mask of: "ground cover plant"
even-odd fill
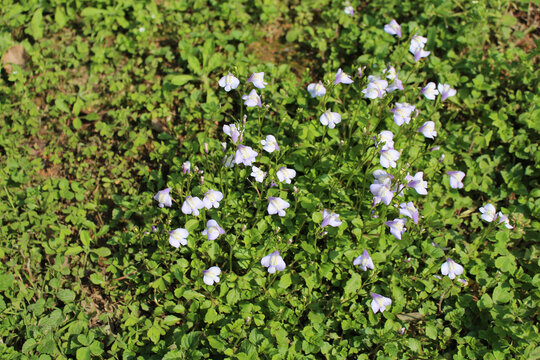
[[[307,2],[236,1],[143,2],[3,1],[0,13],[0,52],[3,56],[0,85],[1,236],[0,299],[0,352],[5,359],[117,358],[122,359],[297,359],[440,358],[471,359],[538,358],[538,252],[540,197],[538,190],[538,104],[537,40],[538,6],[532,2],[371,1],[367,2],[320,1]]]

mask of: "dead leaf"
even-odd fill
[[[417,312],[411,312],[413,313],[399,314],[396,315],[399,320],[404,321],[417,321],[422,319],[423,317],[423,315],[421,313]]]
[[[12,73],[12,64],[19,65],[17,66],[23,67],[26,62],[25,58],[26,54],[24,47],[21,45],[15,45],[9,49],[4,55],[2,61],[4,68],[8,73]]]

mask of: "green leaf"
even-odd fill
[[[42,16],[43,9],[39,8],[34,14],[31,21],[30,26],[30,35],[36,40],[40,40],[43,36],[43,14]]]
[[[83,247],[87,249],[90,248],[91,237],[90,234],[87,230],[81,230],[80,233],[80,239],[83,246]]]
[[[282,275],[278,284],[278,287],[285,289],[289,287],[292,283],[291,277],[290,273],[286,273]]]
[[[59,300],[65,303],[73,302],[76,296],[75,292],[69,289],[63,289],[58,292],[57,296]]]
[[[218,319],[218,315],[214,308],[211,308],[207,310],[204,321],[207,323],[213,323]]]
[[[351,277],[347,282],[344,289],[345,294],[351,294],[356,292],[361,288],[362,284],[362,276],[356,273],[354,273]]]
[[[426,336],[434,340],[437,339],[437,331],[436,326],[430,323],[429,322],[426,326]]]
[[[105,282],[101,274],[102,273],[92,273],[90,276],[90,278],[91,282],[97,285],[101,285],[105,283]]]
[[[11,274],[1,274],[0,277],[0,291],[4,291],[10,288],[12,285],[14,281],[14,276]]]
[[[76,359],[79,360],[90,360],[91,358],[91,352],[89,348],[87,347],[83,347],[76,350]]]
[[[155,324],[148,330],[147,334],[148,338],[156,345],[163,333],[164,336],[165,332],[162,328]]]
[[[30,339],[26,340],[22,347],[22,352],[24,353],[28,353],[35,348],[37,344],[36,340],[32,338],[33,339]]]
[[[103,247],[101,247],[97,249],[93,249],[92,252],[93,252],[99,256],[102,257],[106,257],[110,255],[111,254],[111,250],[109,248]]]
[[[73,246],[71,247],[70,247],[66,250],[65,255],[68,256],[72,255],[76,255],[82,252],[83,250],[84,249],[80,246]]]
[[[512,294],[500,285],[499,285],[494,289],[493,294],[493,301],[496,303],[505,303],[509,302],[512,298]]]
[[[505,272],[512,274],[516,271],[516,264],[514,256],[510,255],[506,255],[508,256],[502,256],[496,259],[495,262],[495,266],[502,271]]]
[[[57,6],[55,12],[55,20],[56,24],[59,28],[63,28],[67,22],[66,16],[65,15],[64,8],[61,6]]]
[[[168,76],[164,79],[167,80],[172,84],[176,86],[181,86],[197,78],[191,75],[174,75],[172,76]]]

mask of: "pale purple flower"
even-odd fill
[[[320,121],[322,125],[328,126],[331,129],[335,128],[335,124],[340,123],[341,121],[341,115],[338,113],[327,110],[327,111],[323,113],[320,117]]]
[[[261,144],[263,145],[263,150],[268,151],[266,152],[271,153],[275,151],[279,151],[279,146],[276,139],[273,135],[267,135],[265,140],[261,140]]]
[[[269,215],[277,214],[281,217],[283,217],[286,215],[285,210],[286,209],[290,207],[290,204],[286,201],[278,197],[270,197],[268,198],[269,202],[267,210]]]
[[[390,93],[396,90],[403,90],[404,88],[401,80],[396,77],[396,78],[386,89],[387,92]]]
[[[259,168],[255,166],[252,166],[252,171],[251,176],[254,177],[257,182],[261,182],[262,183],[266,175],[266,172],[263,171]]]
[[[383,98],[386,93],[386,89],[388,86],[388,81],[380,79],[371,76],[367,79],[370,81],[367,86],[362,92],[366,98],[373,99],[379,98]]]
[[[409,203],[402,203],[400,204],[400,208],[399,210],[401,215],[407,216],[411,218],[414,222],[416,224],[418,224],[419,217],[419,213],[412,202],[407,202]]]
[[[401,235],[406,231],[405,224],[406,223],[406,219],[397,218],[392,221],[389,221],[385,222],[385,226],[386,224],[390,229],[391,234],[397,238],[397,239],[401,240]]]
[[[393,138],[393,134],[391,131],[385,130],[380,133],[378,137],[379,141],[378,142],[376,137],[374,137],[375,141],[375,145],[378,147],[380,143],[384,144],[382,148],[382,150],[384,150],[393,149],[394,145]]]
[[[391,174],[390,174],[383,170],[379,169],[378,169],[373,172],[373,175],[375,179],[375,183],[378,184],[386,184],[389,188],[391,184],[391,180],[395,177]]]
[[[411,115],[415,109],[415,106],[408,103],[395,103],[396,107],[391,110],[390,110],[393,114],[393,119],[395,123],[399,126],[400,126],[404,123],[409,124],[409,123],[411,119]]]
[[[451,279],[453,280],[456,276],[456,275],[460,275],[462,274],[464,269],[463,268],[460,264],[458,264],[454,261],[452,259],[448,258],[446,262],[442,264],[441,269],[441,273],[446,276],[446,275]]]
[[[266,82],[264,82],[264,77],[265,73],[264,72],[261,72],[257,73],[253,73],[250,77],[247,82],[249,82],[253,83],[254,86],[260,89],[265,88]]]
[[[459,278],[461,279],[456,280],[461,283],[465,286],[468,284],[467,280],[463,279]]]
[[[166,189],[159,191],[158,192],[154,197],[155,200],[158,201],[158,205],[161,209],[165,206],[167,207],[171,207],[172,205],[172,199],[169,193],[170,193],[171,188],[166,188]]]
[[[392,301],[391,299],[375,293],[371,293],[372,299],[373,299],[371,303],[371,308],[374,314],[375,314],[380,311],[381,313],[385,311],[387,306],[388,307],[392,305]]]
[[[272,274],[276,272],[276,270],[278,271],[282,271],[286,268],[286,264],[281,256],[280,257],[279,251],[276,250],[276,251],[266,256],[261,259],[261,265],[268,268],[268,272]]]
[[[432,121],[426,121],[418,130],[418,132],[420,132],[427,138],[433,139],[437,136],[437,132],[435,130],[435,123]]]
[[[320,82],[316,84],[314,83],[309,84],[307,88],[308,91],[312,97],[321,97],[325,95],[326,94],[326,90],[321,81],[318,81]]]
[[[429,51],[424,51],[424,47],[427,41],[427,38],[418,35],[414,35],[412,39],[411,38],[411,43],[409,49],[409,50],[414,56],[415,61],[417,61],[421,58],[423,57],[427,57],[430,53]]]
[[[234,160],[236,164],[243,164],[247,166],[251,166],[252,162],[255,161],[256,156],[257,158],[258,153],[254,151],[251,147],[247,146],[240,145],[239,144],[237,152],[236,150],[235,160]]]
[[[497,218],[497,214],[496,209],[493,205],[488,203],[482,207],[478,210],[482,213],[481,218],[482,219],[487,222],[491,222],[495,220]]]
[[[416,190],[418,194],[423,195],[427,195],[427,189],[428,185],[427,181],[423,181],[423,172],[417,172],[414,176],[413,178],[408,172],[406,178],[405,176],[405,181],[408,181],[407,186]]]
[[[255,89],[254,89],[248,94],[250,95],[243,95],[241,99],[245,100],[244,104],[248,107],[256,107],[254,106],[262,107],[262,103],[260,98]]]
[[[505,227],[509,229],[513,229],[513,226],[510,224],[508,216],[503,214],[500,210],[498,213],[499,220],[499,224],[504,222]]]
[[[213,240],[217,239],[220,235],[225,234],[225,232],[219,225],[215,220],[212,219],[207,221],[207,227],[202,233],[202,235],[206,235],[208,239],[209,240]]]
[[[202,201],[197,197],[187,196],[187,197],[183,204],[181,209],[184,214],[193,214],[194,216],[198,216],[200,212],[198,211],[203,208],[204,208],[204,205]]]
[[[455,96],[457,92],[456,90],[451,88],[449,84],[443,84],[439,83],[437,87],[438,91],[441,95],[441,101],[443,101],[447,99],[449,97]]]
[[[237,128],[235,124],[231,124],[227,125],[223,125],[223,131],[224,133],[232,138],[232,142],[235,144],[242,141],[242,139],[243,131],[241,131]]]
[[[352,16],[354,15],[354,8],[351,6],[346,6],[344,9],[345,14]]]
[[[294,169],[290,169],[285,167],[281,167],[276,173],[277,176],[279,181],[281,182],[285,181],[288,184],[290,184],[292,179],[296,176],[296,172]]]
[[[428,99],[431,100],[435,100],[436,97],[439,93],[434,82],[429,82],[425,87],[421,89],[421,93]]]
[[[385,25],[384,27],[384,31],[389,34],[392,35],[397,35],[400,39],[401,37],[401,28],[400,24],[397,23],[395,19],[392,19],[390,23]]]
[[[358,66],[357,73],[359,78],[361,78],[363,76],[363,72],[366,68],[366,66],[360,66],[359,68]]]
[[[335,85],[342,83],[343,84],[349,84],[353,83],[353,81],[350,77],[350,76],[343,72],[341,68],[339,68],[335,76],[334,86]]]
[[[189,234],[187,230],[183,228],[178,228],[169,232],[169,241],[170,245],[178,249],[180,245],[186,246],[187,244],[187,238]]]
[[[353,260],[353,265],[358,266],[364,271],[365,271],[369,268],[373,270],[374,268],[374,264],[367,250],[364,250],[362,254]]]
[[[373,207],[382,201],[385,205],[389,205],[393,198],[394,194],[391,189],[389,183],[375,183],[370,185],[370,191],[374,196],[373,203]]]
[[[208,269],[203,271],[203,276],[204,274],[203,280],[205,284],[210,286],[220,281],[219,275],[221,274],[221,270],[218,266],[213,266]]]
[[[226,168],[230,168],[234,167],[234,158],[235,158],[234,154],[230,154],[229,156],[225,156],[223,162],[223,163]]]
[[[390,66],[388,67],[382,71],[382,74],[390,81],[394,81],[397,77],[397,73],[394,67],[392,66]]]
[[[339,227],[342,223],[343,222],[338,219],[340,215],[330,211],[324,209],[322,214],[323,218],[321,225],[322,229],[323,228],[329,225],[333,227]]]
[[[182,168],[183,174],[190,174],[191,166],[190,162],[189,161],[185,161],[182,165]]]
[[[396,161],[400,158],[400,153],[394,149],[387,149],[385,150],[380,150],[380,165],[385,168],[391,167],[395,168],[397,165]]]
[[[238,79],[233,75],[229,72],[228,75],[222,77],[218,82],[220,87],[223,87],[226,92],[228,92],[233,89],[236,89],[240,83]]]
[[[447,173],[449,176],[449,181],[450,187],[455,189],[459,189],[464,187],[464,185],[462,181],[465,176],[465,173],[461,171],[448,171]]]
[[[204,205],[205,208],[209,209],[213,208],[211,207],[217,208],[219,207],[219,203],[223,198],[223,194],[219,191],[214,190],[210,190],[206,192],[204,197],[202,201]]]

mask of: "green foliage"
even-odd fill
[[[323,0],[308,2],[242,1],[5,1],[0,8],[0,53],[3,57],[0,81],[0,338],[2,359],[220,359],[517,358],[538,358],[538,303],[540,283],[537,240],[540,231],[538,70],[536,64],[537,29],[529,2],[380,1],[354,2],[355,16],[345,15],[342,2]],[[396,149],[404,149],[394,174],[401,184],[406,174],[423,170],[429,193],[424,198],[408,190],[404,199],[415,202],[422,216],[417,227],[409,219],[402,240],[394,239],[383,222],[399,217],[398,209],[381,205],[373,208],[369,186],[380,161],[371,137],[386,129],[394,131]],[[236,150],[220,129],[224,124],[239,123],[247,116],[243,143],[258,151],[257,165],[269,173],[263,185],[252,180],[250,167],[225,168],[222,160]],[[362,96],[369,75],[379,75],[387,65],[395,66],[407,89],[373,102]],[[186,195],[201,196],[211,187],[224,193],[220,208],[203,211],[200,217],[186,216],[180,210]],[[246,79],[253,72],[265,71],[266,88],[258,92],[267,108],[245,108],[241,96],[252,90]],[[425,100],[415,89],[431,81],[451,84],[459,93],[442,103]],[[397,101],[413,103],[421,111],[413,123],[398,129],[389,110]],[[510,216],[511,230],[481,220],[478,208],[489,202]],[[409,37],[417,33],[427,37],[430,56],[415,64],[408,50]],[[447,256],[464,266],[466,285],[438,275]],[[268,274],[259,260],[278,248],[288,266],[282,273]],[[363,65],[365,75],[350,85],[329,86],[338,67],[352,75]],[[279,196],[291,204],[285,217],[267,215],[268,196]],[[291,185],[267,186],[281,165],[298,171]],[[168,243],[168,231],[181,226],[190,232],[187,246],[174,249]],[[383,313],[372,314],[370,291],[391,297],[393,304]],[[227,233],[211,243],[201,234],[210,218],[216,219]],[[230,71],[240,79],[241,86],[228,94],[217,85],[219,78]],[[160,209],[152,199],[156,191],[170,186],[174,207]],[[321,126],[319,117],[327,108],[343,115],[335,130]],[[466,172],[464,189],[450,189],[446,172],[452,169]],[[221,281],[213,286],[204,285],[201,272],[211,266],[221,267]],[[365,273],[351,263],[367,248],[376,268]],[[322,80],[329,90],[322,102],[308,95],[307,84]],[[323,208],[339,212],[342,226],[321,228]],[[414,131],[426,120],[435,121],[438,133],[434,142]],[[281,150],[270,155],[258,143],[266,134],[275,134]],[[402,25],[403,39],[386,34],[382,29],[393,17]],[[182,174],[182,163],[189,159],[193,173]],[[203,169],[204,183],[193,168]],[[226,153],[222,152],[222,141],[229,141]]]

